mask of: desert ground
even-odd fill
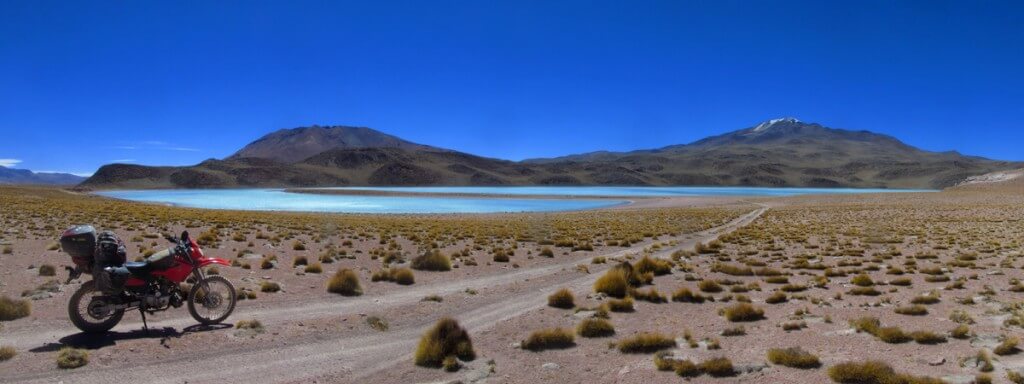
[[[669,383],[840,383],[1024,382],[1024,355],[1018,347],[1024,320],[1024,190],[1013,188],[955,188],[944,192],[744,199],[641,199],[628,206],[581,212],[467,215],[364,215],[215,211],[130,203],[52,188],[0,187],[0,382],[91,382],[404,383],[437,382],[492,383]],[[158,234],[188,230],[200,240],[207,255],[231,260],[234,266],[207,271],[227,277],[244,297],[225,326],[199,327],[183,308],[149,316],[150,332],[144,332],[138,312],[129,312],[112,333],[99,336],[82,335],[68,322],[67,299],[86,277],[64,284],[70,259],[56,241],[63,228],[84,223],[115,231],[129,246],[130,260],[169,246]],[[432,335],[433,327],[449,317],[466,336],[455,350]],[[359,290],[344,295],[328,292],[334,276],[345,269],[358,275]],[[57,367],[58,355],[69,347],[88,353],[88,364],[71,370]]]

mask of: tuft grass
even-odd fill
[[[703,292],[712,293],[718,293],[723,291],[722,286],[713,280],[703,280],[698,284],[698,288]]]
[[[67,347],[63,347],[58,353],[56,359],[57,366],[62,369],[72,369],[81,367],[87,365],[89,361],[89,357],[88,352],[82,349]]]
[[[821,364],[818,357],[798,347],[793,347],[782,349],[769,349],[767,353],[767,357],[770,362],[774,364],[793,368],[806,369],[818,368]]]
[[[248,320],[241,320],[235,323],[235,329],[248,330],[252,330],[258,333],[262,333],[265,329],[261,322],[254,319]]]
[[[278,283],[269,281],[265,281],[260,283],[260,291],[267,293],[279,292],[282,289]]]
[[[674,302],[695,303],[704,303],[708,298],[698,293],[694,293],[689,288],[684,287],[679,289],[672,295],[672,299]]]
[[[612,312],[634,312],[634,302],[632,298],[627,297],[623,299],[613,299],[609,300],[606,304],[608,309]]]
[[[0,321],[11,321],[31,315],[31,303],[27,300],[12,299],[6,296],[2,296],[0,299]]]
[[[788,297],[785,293],[780,291],[776,291],[771,295],[766,298],[765,301],[768,304],[775,304],[784,303],[788,301]]]
[[[593,287],[595,292],[602,293],[612,297],[621,298],[626,296],[628,292],[629,286],[628,276],[626,271],[620,268],[611,268],[595,282]]]
[[[659,333],[641,333],[631,337],[621,340],[617,345],[620,352],[625,353],[653,353],[658,351],[675,347],[676,345],[675,339]]]
[[[923,316],[928,314],[927,308],[922,305],[915,305],[899,307],[895,308],[894,311],[895,313],[903,315],[916,316]]]
[[[359,279],[358,275],[355,271],[345,268],[337,271],[335,275],[330,278],[327,285],[328,292],[339,294],[345,296],[357,296],[362,295],[363,291]]]
[[[427,271],[451,271],[451,260],[448,256],[435,249],[427,252],[413,259],[410,265],[412,269]]]
[[[304,268],[304,272],[307,273],[312,273],[319,274],[323,272],[322,264],[318,263],[312,263],[314,264],[309,264]]]
[[[1010,337],[1007,337],[997,346],[993,349],[993,353],[1001,356],[1012,355],[1020,352],[1020,349],[1018,347],[1020,341],[1018,337],[1014,336]]]
[[[521,343],[522,349],[533,351],[541,351],[549,349],[563,349],[575,346],[575,341],[574,334],[569,330],[561,328],[553,328],[535,331],[525,340]]]
[[[838,364],[829,368],[828,373],[829,377],[835,382],[843,384],[939,384],[945,383],[941,380],[928,377],[918,377],[896,373],[892,367],[881,361],[872,361],[861,362],[847,362]]]
[[[750,322],[764,319],[764,311],[748,303],[742,303],[742,302],[734,305],[723,310],[723,314],[726,318],[728,320],[732,322]]]
[[[920,344],[937,344],[946,342],[947,340],[945,336],[933,332],[927,331],[915,331],[911,332],[909,336],[914,339],[914,341]]]
[[[55,276],[56,274],[56,268],[52,265],[48,264],[44,264],[39,267],[38,272],[39,276]]]
[[[469,335],[453,318],[442,318],[422,336],[414,354],[414,363],[419,366],[441,368],[446,358],[455,358],[465,361],[470,361],[476,358]]]
[[[970,330],[969,326],[965,324],[961,324],[956,327],[950,331],[951,337],[958,339],[966,339],[971,337]]]
[[[548,296],[548,305],[555,308],[570,309],[575,308],[574,297],[571,291],[565,288],[563,288]]]
[[[645,291],[636,290],[632,291],[632,295],[635,299],[657,304],[667,302],[666,297],[660,293],[653,287]]]
[[[371,274],[371,281],[375,282],[380,281],[385,281],[394,282],[401,285],[411,285],[415,283],[415,277],[413,271],[407,268],[385,268]]]
[[[645,255],[642,259],[635,264],[634,269],[639,273],[652,273],[657,276],[670,274],[672,269],[672,263],[665,260],[653,259]]]
[[[368,316],[365,321],[367,325],[376,330],[381,332],[385,332],[389,329],[389,325],[387,321],[381,317],[375,316]]]
[[[715,377],[723,377],[732,376],[736,374],[734,367],[730,359],[723,357],[717,357],[701,362],[698,366],[702,372]]]
[[[590,319],[585,319],[577,326],[576,331],[579,336],[588,338],[607,337],[614,335],[615,331],[613,326],[608,320],[597,318],[588,318]]]
[[[17,352],[13,347],[9,346],[0,347],[0,362],[9,360],[16,356]]]

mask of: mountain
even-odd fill
[[[769,120],[747,128],[685,144],[626,152],[601,151],[547,159],[534,159],[517,162],[490,158],[414,143],[367,128],[317,126],[276,131],[253,142],[225,160],[211,159],[191,167],[152,167],[123,164],[105,165],[81,185],[87,188],[199,188],[376,185],[675,185],[807,187],[941,188],[952,186],[972,176],[1024,167],[1023,163],[1014,163],[961,155],[955,152],[931,152],[912,147],[890,136],[870,132],[830,128],[789,118]]]
[[[62,173],[34,172],[29,170],[8,168],[0,166],[0,184],[32,184],[55,185],[76,185],[87,179],[84,177],[78,176],[71,174]]]
[[[282,129],[266,135],[242,148],[227,159],[252,158],[260,158],[273,160],[286,163],[295,163],[328,150],[341,149],[382,148],[395,148],[409,150],[424,150],[443,151],[441,149],[414,143],[366,127],[332,126],[325,127],[314,125],[315,126],[290,129]]]

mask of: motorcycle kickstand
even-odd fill
[[[149,332],[148,326],[146,318],[146,314],[144,310],[140,308],[140,312],[144,326],[144,331],[147,335]]]

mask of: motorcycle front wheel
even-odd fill
[[[210,276],[195,284],[190,290],[188,298],[188,309],[191,316],[203,325],[217,324],[223,322],[234,310],[236,303],[236,292],[232,284],[226,279],[220,276]]]
[[[97,297],[102,297],[104,294],[96,288],[95,282],[91,280],[82,284],[72,296],[68,305],[69,318],[77,328],[86,333],[103,333],[108,331],[118,324],[124,316],[124,309],[109,310],[110,303],[105,303],[101,300],[92,300]]]

